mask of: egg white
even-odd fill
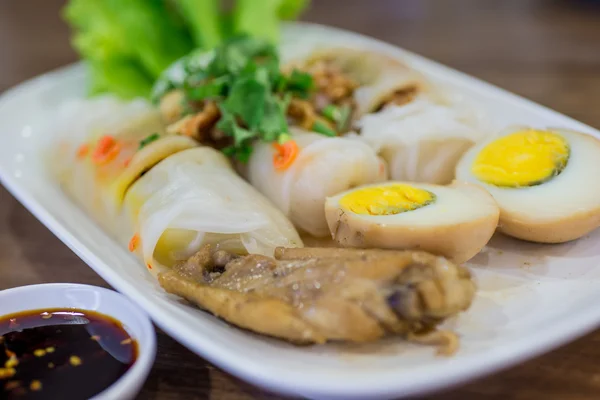
[[[487,243],[495,231],[499,216],[499,209],[491,195],[476,185],[461,183],[454,183],[448,186],[408,182],[387,182],[383,184],[365,185],[326,199],[325,207],[327,220],[333,238],[340,246],[349,247],[403,249],[419,249],[447,257],[458,263],[465,262],[479,252]],[[405,184],[434,193],[436,197],[434,202],[421,208],[392,215],[367,215],[354,213],[340,205],[340,199],[347,194],[361,188],[386,186],[393,184]]]
[[[471,171],[474,160],[484,147],[500,137],[519,131],[532,128],[526,127],[513,127],[478,144],[465,153],[456,168],[456,180],[478,184],[488,191],[495,199],[501,210],[499,230],[507,234],[521,239],[538,242],[557,243],[575,239],[588,233],[600,225],[600,180],[598,176],[600,169],[600,141],[590,135],[562,129],[549,130],[564,136],[570,147],[570,156],[567,164],[560,174],[543,183],[533,186],[518,188],[499,187],[479,180]]]

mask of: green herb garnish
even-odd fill
[[[193,101],[208,100],[214,101],[220,109],[221,117],[216,127],[226,135],[233,138],[233,143],[222,151],[242,162],[246,162],[252,152],[252,143],[256,140],[267,142],[278,142],[285,135],[290,136],[286,116],[287,107],[292,96],[307,97],[313,87],[312,76],[295,70],[288,76],[281,73],[279,57],[275,46],[268,41],[245,35],[241,35],[233,38],[215,50],[213,59],[204,66],[188,63],[187,75],[182,86],[186,99]]]
[[[159,133],[154,133],[141,140],[140,142],[139,149],[141,149],[160,138],[160,137]]]

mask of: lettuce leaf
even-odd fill
[[[91,96],[95,95],[110,92],[123,99],[132,99],[138,97],[149,97],[153,83],[153,79],[145,73],[135,60],[128,59],[111,58],[103,61],[95,61],[91,60],[87,61],[87,65],[90,78],[88,92]]]
[[[73,30],[71,43],[90,68],[90,96],[107,92],[125,98],[150,96],[149,88],[167,67],[195,49],[209,50],[218,46],[225,40],[239,33],[243,33],[277,42],[279,38],[279,20],[296,18],[308,4],[310,0],[236,0],[231,10],[222,10],[225,0],[69,0],[63,11],[63,17]]]
[[[222,30],[220,18],[219,0],[173,0],[182,16],[187,23],[191,31],[196,47],[200,47],[205,49],[209,49],[217,46],[222,41]]]
[[[233,12],[233,34],[248,34],[268,40],[274,43],[278,42],[280,35],[280,20],[291,20],[296,19],[299,15],[308,5],[309,0],[237,0],[235,8]]]

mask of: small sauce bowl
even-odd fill
[[[0,291],[0,316],[32,310],[61,308],[68,309],[77,309],[97,312],[120,322],[129,335],[137,342],[138,348],[137,358],[131,367],[118,379],[106,389],[92,397],[93,400],[132,399],[137,395],[146,380],[155,358],[156,352],[156,336],[152,323],[144,311],[124,296],[114,291],[99,287],[87,285],[62,284],[45,284],[26,286]]]

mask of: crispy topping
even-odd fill
[[[167,132],[171,134],[179,134],[193,138],[204,144],[214,143],[218,138],[213,137],[214,127],[221,115],[220,110],[213,101],[207,101],[202,110],[195,114],[186,116],[174,123],[168,126]]]
[[[310,130],[314,124],[316,117],[316,113],[312,105],[309,101],[301,99],[293,98],[289,104],[288,111],[288,115],[295,119],[298,125],[304,129]]]
[[[165,121],[169,124],[176,122],[184,113],[184,106],[185,96],[182,90],[172,90],[166,94],[161,98],[159,108],[162,116]]]

